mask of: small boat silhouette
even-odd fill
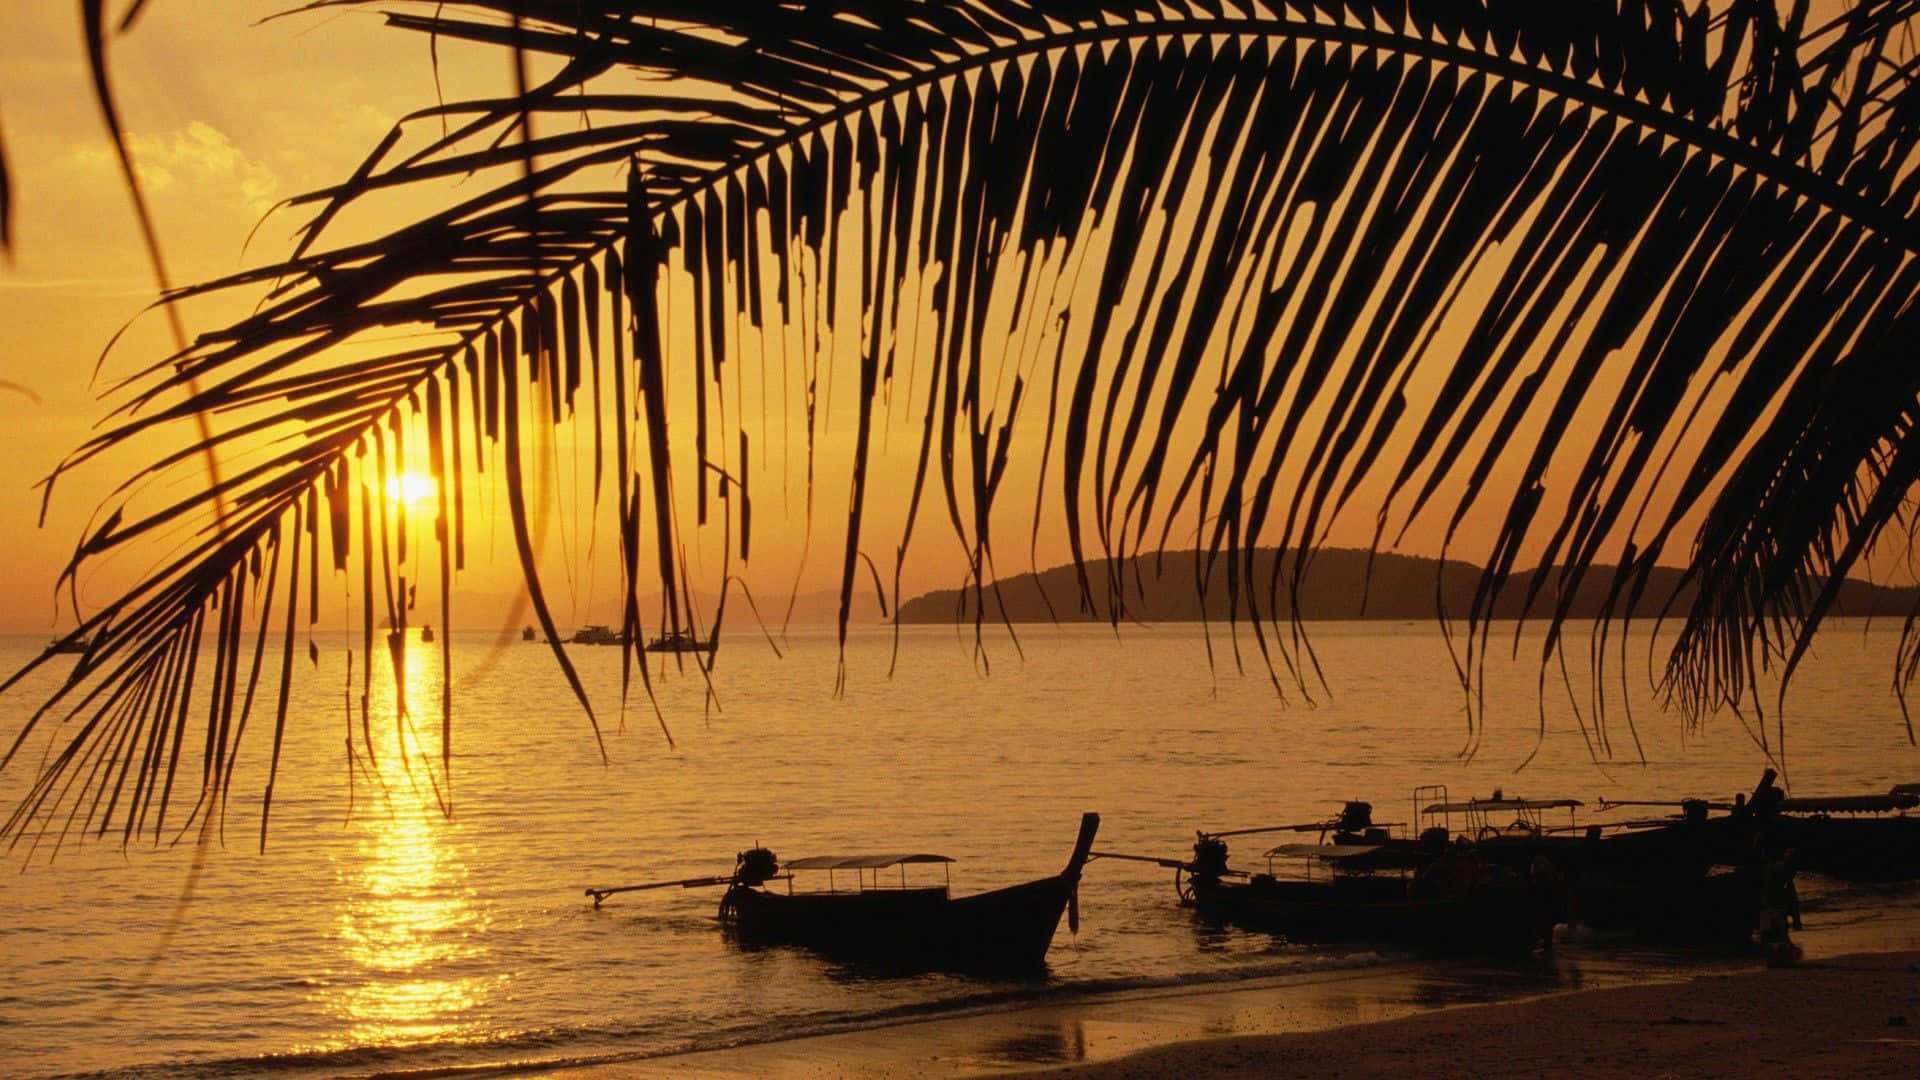
[[[693,652],[710,652],[716,649],[717,641],[712,638],[703,640],[686,630],[676,630],[649,640],[645,647],[646,651],[682,653]]]

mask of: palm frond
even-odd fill
[[[11,257],[12,247],[12,221],[13,199],[5,149],[4,133],[0,130],[0,253]]]
[[[944,515],[984,589],[1011,462],[1036,459],[1035,511],[1051,507],[1083,567],[1198,536],[1205,561],[1227,563],[1233,609],[1281,689],[1313,685],[1312,649],[1277,613],[1339,521],[1367,507],[1376,545],[1420,535],[1450,553],[1474,547],[1488,565],[1458,656],[1470,702],[1479,689],[1494,602],[1523,558],[1557,568],[1527,601],[1549,624],[1545,669],[1584,579],[1615,562],[1597,657],[1662,558],[1687,564],[1694,592],[1662,675],[1671,699],[1694,715],[1749,694],[1757,671],[1791,669],[1842,579],[1903,516],[1914,467],[1915,368],[1902,362],[1920,292],[1912,0],[1865,1],[1825,26],[1757,0],[1155,3],[1006,0],[800,4],[486,1],[406,6],[389,23],[471,48],[520,49],[537,77],[521,96],[440,104],[408,116],[347,181],[299,201],[312,218],[286,260],[172,296],[262,295],[256,310],[130,379],[116,423],[61,470],[145,439],[246,460],[216,491],[112,504],[73,567],[171,532],[185,537],[178,556],[81,626],[97,643],[55,702],[77,726],[7,833],[60,820],[160,834],[205,636],[215,644],[214,700],[235,701],[245,625],[263,656],[269,622],[235,605],[284,602],[283,684],[301,589],[358,556],[366,596],[384,595],[406,522],[379,521],[361,481],[422,442],[451,494],[434,519],[441,579],[461,568],[465,486],[482,463],[497,460],[537,616],[556,639],[527,534],[530,436],[575,417],[596,442],[594,498],[618,525],[630,648],[643,584],[661,591],[665,624],[687,622],[686,538],[706,528],[749,556],[752,414],[743,366],[796,377],[808,505],[836,358],[856,370],[841,593],[852,595],[874,498],[875,433],[894,408],[912,409],[919,440],[900,492],[894,582],[923,512]],[[222,759],[252,693],[209,720],[202,791],[226,793]],[[365,211],[401,194],[439,207],[399,227],[366,233]],[[224,421],[204,438],[181,437],[179,423],[203,411]],[[151,487],[183,460],[172,454],[133,479]],[[1082,574],[1083,600],[1122,590]],[[84,800],[131,778],[132,799]],[[372,653],[373,602],[362,608],[363,652]],[[1256,575],[1256,548],[1290,552]],[[1902,677],[1920,662],[1910,620]]]

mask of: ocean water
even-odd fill
[[[1411,822],[1415,785],[1442,784],[1452,794],[1629,799],[1748,791],[1767,761],[1751,737],[1756,716],[1716,715],[1695,731],[1654,707],[1642,665],[1608,689],[1612,760],[1599,762],[1570,702],[1591,714],[1581,673],[1570,696],[1554,668],[1540,693],[1539,631],[1496,632],[1484,735],[1473,744],[1445,643],[1431,623],[1315,625],[1311,639],[1328,684],[1307,698],[1283,677],[1278,692],[1242,630],[1238,672],[1229,635],[1198,626],[1022,628],[1017,644],[993,630],[979,653],[970,627],[907,627],[891,678],[892,630],[855,630],[839,695],[831,628],[793,629],[775,652],[744,633],[722,650],[711,688],[692,665],[654,658],[659,715],[637,687],[622,710],[616,650],[573,650],[598,709],[598,739],[544,647],[463,631],[451,635],[456,707],[451,784],[439,769],[440,646],[411,645],[402,687],[377,665],[369,728],[358,721],[359,660],[348,637],[318,635],[318,665],[302,663],[264,854],[256,849],[271,716],[256,717],[220,832],[15,846],[0,882],[0,1069],[7,1076],[376,1075],[496,1063],[631,1059],[1128,990],[1366,969],[1401,959],[1372,949],[1298,947],[1258,934],[1202,929],[1175,905],[1170,870],[1096,860],[1083,879],[1079,933],[1061,927],[1041,978],[878,977],[790,949],[738,949],[714,924],[717,890],[670,889],[616,896],[596,911],[582,889],[729,872],[736,851],[763,844],[787,858],[827,852],[910,849],[948,854],[956,894],[1055,873],[1085,809],[1103,814],[1098,848],[1177,858],[1195,831],[1317,820],[1351,797],[1372,801],[1376,821]],[[1896,624],[1841,622],[1826,633],[1786,701],[1787,773],[1794,794],[1869,792],[1920,779],[1920,764],[1889,688]],[[1861,947],[1910,946],[1920,912],[1911,890],[1808,884],[1808,922]],[[0,731],[8,740],[57,672],[0,699]],[[36,739],[0,779],[0,799],[16,800],[46,742]],[[0,662],[14,668],[44,642],[0,638]],[[1236,847],[1236,863],[1257,866],[1262,837]],[[1624,655],[1643,665],[1647,640],[1634,636]],[[1773,698],[1765,698],[1768,739],[1777,752]]]

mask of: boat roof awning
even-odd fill
[[[1584,803],[1575,799],[1556,799],[1532,800],[1515,798],[1485,799],[1470,799],[1464,802],[1432,804],[1424,809],[1422,813],[1460,813],[1472,811],[1506,810],[1537,810],[1580,807]]]
[[[1353,859],[1369,855],[1381,850],[1381,845],[1357,844],[1338,844],[1291,843],[1277,846],[1266,852],[1266,857],[1295,856],[1316,857],[1329,860],[1340,860]]]
[[[1417,869],[1431,858],[1429,854],[1400,845],[1291,843],[1277,846],[1266,853],[1266,858],[1297,857],[1320,860],[1343,871],[1364,872],[1376,870]]]
[[[1855,813],[1883,813],[1913,808],[1920,803],[1920,795],[1896,792],[1884,795],[1840,796],[1824,797],[1787,798],[1780,801],[1779,810],[1791,812],[1820,813],[1850,812]]]
[[[785,862],[785,869],[798,870],[875,869],[910,863],[948,863],[956,861],[948,856],[926,853],[888,853],[880,854],[829,855],[806,857]]]
[[[1331,844],[1293,843],[1280,845],[1265,853],[1265,857],[1272,858],[1289,856],[1316,858],[1332,862],[1373,862],[1385,865],[1410,860],[1422,864],[1430,858],[1426,853],[1400,846],[1377,844]]]

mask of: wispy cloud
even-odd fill
[[[284,185],[272,167],[250,157],[223,132],[206,123],[195,120],[182,129],[160,134],[131,133],[128,137],[136,167],[150,195],[157,199],[188,198],[202,205],[238,205],[256,216],[272,207]],[[76,159],[88,169],[117,169],[108,148],[90,147],[76,152]]]
[[[84,293],[88,295],[116,297],[131,296],[152,296],[154,289],[150,279],[85,277],[31,278],[0,277],[0,292],[59,291]]]

